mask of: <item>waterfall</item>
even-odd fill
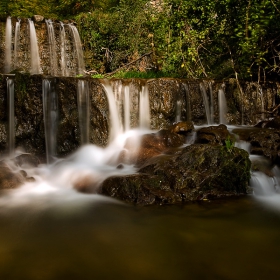
[[[140,128],[150,129],[150,113],[149,96],[148,87],[146,83],[145,85],[143,85],[141,90],[140,93],[139,112],[139,124]]]
[[[83,75],[85,70],[85,67],[83,55],[82,45],[78,31],[76,27],[72,24],[69,25],[72,32],[75,45],[75,50],[77,55],[77,59],[78,69],[76,74],[79,75]]]
[[[110,143],[117,138],[118,135],[122,133],[122,126],[118,108],[115,98],[112,86],[111,85],[108,80],[102,80],[102,85],[106,93],[109,105],[109,110],[110,126],[109,141]]]
[[[77,95],[78,111],[79,117],[79,124],[81,136],[81,144],[83,145],[87,143],[89,143],[89,137],[90,117],[89,94],[89,89],[88,82],[83,80],[79,80],[78,82]]]
[[[66,46],[65,48],[66,35],[64,25],[61,21],[60,24],[60,41],[61,59],[61,72],[62,76],[69,76],[69,74],[66,65]]]
[[[130,90],[129,85],[126,85],[124,88],[124,125],[125,131],[131,130],[130,129]]]
[[[182,101],[181,100],[177,100],[176,105],[176,117],[175,121],[177,122],[181,121],[182,104]]]
[[[44,79],[42,87],[43,95],[43,109],[44,119],[45,133],[46,155],[47,164],[51,163],[56,155],[57,135],[58,110],[58,100],[57,95],[55,89],[55,79]]]
[[[20,35],[20,19],[18,19],[18,21],[16,23],[15,30],[14,47],[14,69],[15,69],[19,68],[18,55],[19,51]]]
[[[5,73],[9,73],[11,71],[12,57],[12,26],[11,17],[7,17],[6,23],[5,38],[5,64],[4,71]]]
[[[56,44],[55,35],[52,21],[50,20],[45,20],[46,24],[48,33],[49,54],[50,62],[50,74],[53,76],[57,76],[57,70],[58,66],[57,63]]]
[[[15,126],[14,107],[14,77],[7,77],[7,90],[8,110],[8,148],[9,154],[10,156],[14,154],[15,144]]]
[[[183,83],[184,90],[185,90],[186,105],[187,109],[186,107],[187,114],[186,119],[187,121],[191,121],[191,107],[189,93],[188,85],[185,83]]]
[[[226,100],[225,93],[222,87],[220,90],[219,88],[218,95],[219,111],[219,123],[222,124],[227,124],[226,113],[227,115],[227,105]]]
[[[263,121],[265,117],[263,112],[265,111],[264,104],[263,93],[262,88],[259,84],[258,87],[258,89],[261,101],[261,108],[262,114],[261,113],[261,118]]]
[[[40,60],[38,46],[36,33],[34,23],[31,19],[28,19],[29,24],[30,36],[30,46],[31,60],[31,64],[30,73],[33,74],[40,74]]]
[[[209,82],[209,86],[210,100],[210,124],[213,124],[214,122],[214,108],[213,104],[214,106],[213,97],[212,82]]]
[[[212,124],[211,123],[211,118],[210,109],[207,93],[205,87],[203,83],[200,83],[200,88],[202,95],[204,103],[205,111],[208,125]]]

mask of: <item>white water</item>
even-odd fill
[[[40,65],[40,61],[38,45],[36,32],[35,29],[34,22],[30,19],[28,19],[29,24],[30,36],[30,46],[31,64],[30,73],[33,74],[40,74],[41,72]]]
[[[53,76],[57,76],[58,72],[57,55],[56,47],[56,43],[54,29],[53,24],[51,20],[45,20],[46,24],[48,33],[49,54],[50,58],[50,74]]]
[[[219,114],[219,123],[222,124],[227,124],[226,113],[227,115],[227,106],[225,94],[223,89],[221,87],[218,92]]]
[[[61,75],[64,76],[69,76],[69,72],[66,63],[66,45],[65,47],[66,35],[64,25],[61,21],[60,26],[60,48],[61,58],[60,62],[61,70]]]
[[[204,104],[206,116],[208,126],[209,125],[211,124],[211,118],[210,107],[208,98],[205,86],[203,83],[200,83],[200,89],[201,91]]]
[[[142,86],[142,90],[140,91],[139,102],[139,127],[143,129],[150,129],[150,114],[149,95],[148,86],[147,84]]]
[[[177,100],[176,105],[176,117],[175,121],[177,122],[181,121],[182,104],[182,101],[181,100]]]
[[[57,95],[55,91],[55,87],[54,80],[48,79],[43,79],[42,89],[43,97],[43,106],[44,120],[45,134],[46,154],[46,158],[48,165],[54,161],[56,155],[57,141],[57,133],[58,111],[58,104]]]
[[[81,145],[83,145],[89,143],[89,139],[90,119],[90,115],[89,94],[89,89],[88,82],[83,80],[79,80],[78,82],[77,93],[77,100],[78,108],[79,122]]]
[[[11,71],[12,57],[12,30],[11,17],[7,17],[6,23],[5,38],[5,60],[4,73],[8,73]]]
[[[20,19],[18,19],[18,21],[16,23],[15,30],[14,47],[14,67],[15,69],[19,68],[18,54],[19,52],[20,36]]]
[[[125,131],[129,131],[130,129],[130,89],[129,85],[126,85],[124,88],[124,127]]]
[[[110,80],[103,80],[102,82],[102,86],[104,87],[107,97],[109,106],[109,110],[110,114],[109,113],[110,122],[109,141],[109,143],[111,143],[116,139],[118,135],[122,134],[123,131],[120,117],[118,108],[116,102],[112,86],[109,81]]]
[[[78,69],[76,75],[83,75],[85,70],[85,67],[83,55],[82,45],[78,31],[76,27],[72,24],[69,25],[72,32],[73,38],[75,45],[75,50],[77,58]]]
[[[15,126],[14,107],[14,78],[7,77],[7,90],[8,110],[8,146],[9,154],[11,157],[14,153],[15,145]]]

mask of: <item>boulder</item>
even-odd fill
[[[103,182],[101,190],[102,194],[117,198],[126,202],[143,205],[160,204],[172,204],[181,203],[187,201],[195,201],[225,197],[232,197],[246,194],[250,175],[250,169],[251,165],[247,151],[232,147],[229,151],[225,146],[204,144],[195,144],[186,147],[171,155],[162,155],[151,159],[140,169],[138,174],[123,176],[116,176],[108,178]]]
[[[197,132],[197,136],[196,143],[209,144],[217,144],[224,145],[226,141],[226,140],[231,139],[229,140],[234,141],[234,137],[231,135],[227,129],[227,126],[223,124],[218,125],[220,126],[214,126],[204,127],[198,130]]]
[[[163,129],[156,133],[152,133],[143,135],[138,143],[136,142],[139,140],[132,137],[127,139],[124,149],[119,158],[119,162],[130,164],[134,163],[138,166],[142,165],[149,159],[153,157],[169,151],[170,149],[177,148],[181,146],[185,143],[185,135],[193,130],[193,124],[190,122],[180,122],[171,126],[167,129]]]

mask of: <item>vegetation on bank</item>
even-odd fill
[[[155,0],[151,1],[143,0],[51,0],[47,1],[31,0],[1,0],[0,9],[0,14],[4,16],[10,15],[24,17],[30,17],[35,14],[41,14],[47,17],[61,20],[70,18],[75,20],[79,29],[85,53],[87,68],[90,74],[110,76],[118,75],[129,76],[136,72],[140,77],[153,76],[166,76],[192,78],[228,78],[232,77],[260,81],[280,78],[280,1],[274,0],[246,0],[242,1],[230,0]]]

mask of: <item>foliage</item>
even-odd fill
[[[39,14],[56,19],[75,18],[80,32],[84,48],[87,68],[101,74],[108,73],[125,68],[128,74],[120,73],[116,75],[130,76],[130,71],[147,72],[149,77],[152,71],[156,75],[192,78],[223,78],[236,77],[255,80],[276,79],[280,76],[280,1],[272,0],[246,0],[242,1],[228,0],[160,0],[153,1],[141,0],[52,0],[45,1],[33,0],[1,0],[0,7],[0,15],[8,15],[26,17],[30,17],[34,14]],[[149,52],[151,55],[138,59]]]

